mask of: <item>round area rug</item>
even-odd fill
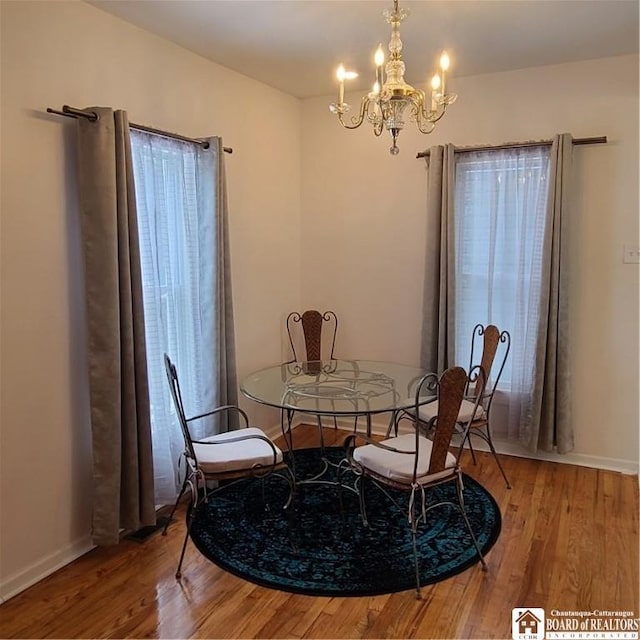
[[[290,592],[321,596],[364,596],[396,592],[415,588],[411,532],[407,520],[407,493],[386,489],[403,507],[402,512],[370,481],[364,486],[369,527],[363,527],[356,494],[343,490],[344,511],[341,515],[337,488],[327,485],[299,485],[295,501],[288,514],[282,510],[288,495],[288,485],[283,479],[272,476],[263,481],[250,479],[223,486],[209,501],[198,508],[191,528],[191,537],[199,551],[217,565],[242,578],[260,585]],[[421,584],[426,585],[456,575],[480,561],[458,509],[450,506],[440,506],[427,513],[427,522],[421,524],[417,539]],[[478,482],[464,475],[464,497],[467,514],[481,549],[485,555],[496,541],[501,529],[501,515],[495,500]],[[320,449],[296,450],[295,462],[297,479],[310,478],[321,469]],[[433,488],[429,503],[456,499],[454,483]],[[342,447],[325,448],[325,457],[337,462],[345,455]],[[348,473],[345,481],[353,482],[353,477]]]

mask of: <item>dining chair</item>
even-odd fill
[[[361,515],[364,526],[368,526],[365,493],[365,482],[370,480],[393,501],[403,518],[407,518],[412,536],[413,555],[416,584],[416,597],[420,599],[420,571],[416,540],[419,525],[427,521],[427,514],[433,509],[446,505],[452,505],[458,509],[484,570],[487,566],[465,510],[462,473],[459,464],[463,446],[458,446],[456,455],[450,451],[451,443],[468,379],[467,373],[460,367],[451,367],[439,377],[435,374],[428,374],[422,378],[417,387],[415,397],[415,415],[417,415],[425,398],[436,396],[438,400],[437,412],[429,421],[429,437],[415,420],[412,432],[379,441],[359,433],[351,434],[345,440],[347,466],[358,478],[357,482]],[[430,504],[433,488],[448,483],[455,484],[455,500],[441,499]],[[383,487],[391,487],[408,493],[408,506],[399,504]],[[483,373],[479,367],[471,374],[478,380],[483,380]],[[342,488],[341,474],[337,480]],[[360,446],[355,446],[360,442],[367,443]]]
[[[463,444],[467,442],[475,465],[476,459],[470,436],[477,436],[486,442],[504,479],[507,489],[512,488],[494,446],[491,430],[491,410],[495,394],[509,354],[511,342],[510,334],[506,331],[501,331],[494,325],[477,324],[473,329],[469,365],[469,371],[478,366],[482,367],[485,375],[477,380],[469,379],[458,418],[457,432],[461,433],[467,429]],[[438,407],[437,403],[427,403],[420,407],[418,415],[421,423],[427,424],[437,411]],[[398,419],[407,416],[413,419],[415,415],[413,406]],[[478,408],[469,424],[474,406]],[[492,375],[497,369],[497,375]],[[465,429],[468,422],[469,428]]]
[[[338,318],[333,311],[320,312],[316,310],[307,310],[302,313],[292,311],[286,318],[286,328],[292,353],[292,362],[312,362],[333,359],[338,325]],[[297,335],[296,328],[302,328],[301,336]],[[327,331],[323,336],[323,328]],[[323,340],[325,334],[327,339]]]
[[[191,528],[197,509],[215,496],[218,487],[208,489],[208,483],[223,481],[236,481],[248,478],[259,478],[263,480],[271,474],[283,478],[289,485],[289,495],[283,509],[289,509],[295,489],[295,480],[280,450],[266,435],[262,429],[249,426],[248,416],[240,407],[233,405],[224,405],[207,412],[187,418],[185,413],[180,385],[176,368],[168,356],[164,354],[165,369],[175,410],[184,440],[184,452],[180,455],[186,464],[185,475],[181,489],[163,531],[164,535],[182,497],[188,486],[191,496],[191,504],[187,520],[187,527],[176,574],[177,579],[181,579],[181,569]],[[195,439],[191,436],[190,423],[208,418],[212,420],[225,414],[237,413],[243,428]]]
[[[321,312],[313,309],[302,313],[294,311],[287,316],[285,324],[293,358],[285,364],[305,363],[304,371],[308,373],[321,373],[323,366],[325,362],[334,360],[334,352],[338,326],[338,318],[334,311]],[[322,417],[317,414],[316,419],[319,428],[319,432],[321,449],[324,449],[322,430]],[[336,417],[332,416],[335,430],[338,426]],[[293,417],[290,413],[289,420]]]

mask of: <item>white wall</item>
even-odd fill
[[[575,186],[571,228],[572,386],[576,460],[637,468],[638,451],[638,265],[622,264],[623,244],[638,244],[638,56],[627,56],[451,80],[451,87],[460,97],[430,136],[422,136],[410,123],[399,139],[400,155],[389,156],[389,135],[375,138],[367,125],[352,131],[344,130],[327,108],[336,96],[303,101],[302,239],[303,307],[334,308],[342,320],[337,353],[350,357],[386,359],[418,364],[419,355],[425,241],[426,171],[424,160],[415,160],[416,153],[436,144],[476,145],[549,138],[565,130],[577,137],[608,135],[609,144],[575,147]],[[346,98],[356,110],[361,95],[352,95]]]
[[[74,122],[44,113],[46,107],[108,105],[128,110],[131,121],[191,136],[218,135],[235,151],[227,160],[236,333],[239,375],[280,359],[281,349],[277,338],[285,309],[298,308],[301,285],[298,271],[300,244],[300,101],[212,63],[82,2],[0,2],[2,23],[2,424],[0,493],[0,595],[7,596],[52,567],[69,559],[88,545],[91,505],[91,461],[85,365],[84,307],[81,275],[82,261],[74,193]],[[246,405],[255,419],[274,423],[278,416],[247,401]]]

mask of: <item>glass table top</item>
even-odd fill
[[[258,402],[275,407],[326,415],[348,415],[381,413],[409,407],[415,403],[416,386],[427,372],[422,368],[387,362],[359,360],[328,360],[309,362],[293,362],[268,367],[250,374],[240,383],[241,391],[248,397]]]

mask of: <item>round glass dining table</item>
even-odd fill
[[[428,372],[422,368],[389,362],[360,360],[327,360],[308,362],[291,362],[268,367],[250,374],[242,380],[240,387],[245,396],[260,403],[283,410],[283,428],[285,413],[290,419],[295,411],[322,416],[364,416],[367,421],[367,435],[371,434],[371,415],[385,413],[393,415],[398,411],[414,405],[416,388],[422,378]]]

